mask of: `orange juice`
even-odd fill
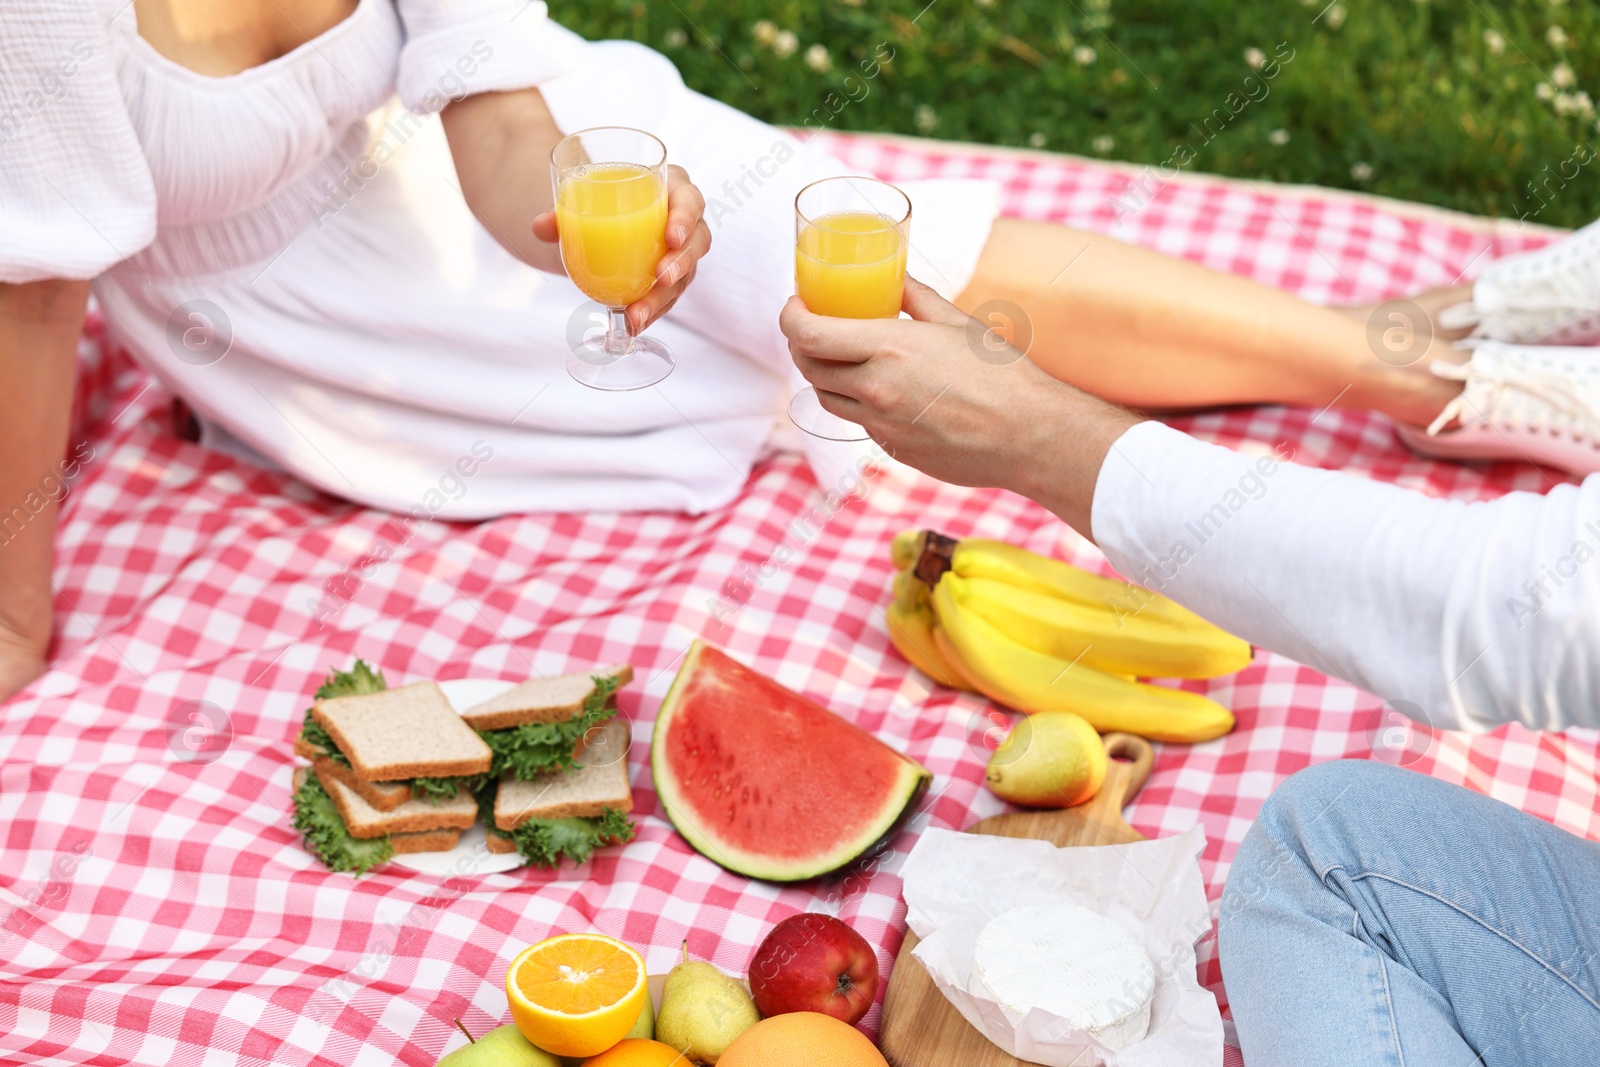
[[[607,307],[623,307],[641,298],[653,287],[657,266],[666,253],[665,232],[668,212],[665,185],[655,170],[632,164],[610,163],[585,166],[563,178],[556,202],[562,260],[571,279],[584,294]]]
[[[821,216],[804,223],[796,242],[796,276],[798,293],[809,310],[816,314],[857,319],[897,317],[901,308],[907,257],[905,237],[889,217],[865,211],[845,211]]]

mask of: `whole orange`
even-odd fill
[[[797,1012],[778,1015],[764,1020],[742,1033],[718,1060],[718,1067],[887,1067],[887,1062],[870,1040],[855,1028],[833,1017],[813,1012]]]
[[[690,1067],[690,1063],[676,1048],[657,1041],[645,1039],[626,1039],[604,1052],[583,1061],[582,1067]]]

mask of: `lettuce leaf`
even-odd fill
[[[533,780],[543,773],[553,770],[571,770],[577,766],[572,749],[588,730],[605,722],[616,714],[616,708],[609,706],[609,700],[619,686],[615,676],[595,675],[595,686],[578,715],[569,721],[560,723],[530,723],[503,730],[480,731],[480,735],[495,755],[490,773],[495,779],[508,770],[521,780]]]
[[[333,871],[352,873],[358,877],[393,857],[395,853],[389,838],[357,839],[350,835],[337,809],[315,775],[308,772],[293,798],[294,812],[292,826],[302,834],[307,849]]]
[[[457,776],[455,777],[421,777],[410,780],[414,797],[426,800],[430,803],[436,805],[452,800],[457,796],[459,788],[465,788],[469,791],[476,791],[483,776]]]
[[[591,818],[531,819],[511,832],[499,831],[513,839],[525,861],[542,868],[556,868],[564,855],[576,865],[584,863],[596,848],[615,843],[626,843],[634,837],[636,830],[632,821],[619,809],[607,808],[602,816]]]

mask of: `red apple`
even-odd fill
[[[749,981],[755,1003],[764,1017],[796,1012],[819,1012],[853,1025],[867,1013],[878,988],[878,967],[875,952],[863,938],[844,922],[823,914],[800,914],[781,921],[772,929],[757,950],[750,965]]]

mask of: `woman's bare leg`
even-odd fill
[[[1433,358],[1460,358],[1443,336],[1399,358],[1379,359],[1368,333],[1369,309],[1319,308],[1287,292],[1094,234],[1047,223],[1002,218],[996,222],[973,279],[955,303],[972,313],[990,301],[1009,301],[1021,307],[1031,326],[1030,358],[1054,376],[1111,401],[1146,410],[1168,410],[1255,403],[1277,403],[1379,410],[1409,424],[1428,424],[1461,387],[1426,372]],[[1442,291],[1427,298],[1441,307],[1465,297]]]

